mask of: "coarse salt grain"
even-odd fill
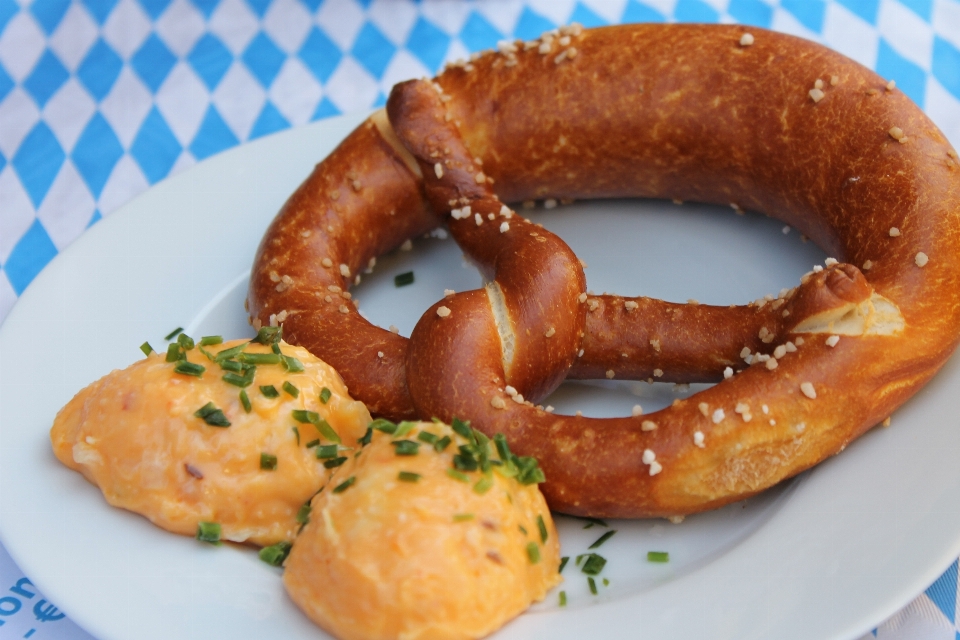
[[[656,430],[657,426],[655,422],[648,420],[646,420],[641,423],[641,431],[647,432]]]
[[[889,136],[894,139],[899,141],[900,139],[904,137],[904,133],[902,129],[897,126],[893,126],[888,132]]]
[[[656,368],[653,372],[654,377],[662,377],[664,374],[663,370]]]
[[[645,449],[642,454],[642,462],[648,465],[656,460],[656,456],[655,452],[650,449]]]
[[[332,260],[329,258],[323,258],[321,261],[322,266],[326,268],[330,268],[334,265],[333,264]]]
[[[656,475],[662,471],[662,466],[658,461],[653,461],[650,465],[649,475],[652,476]]]
[[[394,325],[390,325],[389,327],[389,331],[394,334],[399,334],[399,328]]]
[[[927,255],[922,252],[918,252],[915,257],[915,262],[918,267],[924,267],[928,263],[929,259]]]
[[[400,249],[402,251],[408,251],[412,250],[413,244],[412,245],[412,240],[408,239],[403,243],[401,244]]]
[[[508,222],[503,222],[500,226],[500,232],[505,234],[508,230],[509,232],[510,227]]]
[[[769,370],[773,370],[777,368],[778,367],[778,363],[777,359],[773,358],[769,358],[771,359],[766,360],[765,367]]]
[[[893,91],[896,86],[896,81],[894,80],[890,80],[885,87],[887,91]]]
[[[506,405],[505,401],[500,396],[494,396],[491,400],[490,404],[497,409],[505,409]]]
[[[709,417],[710,413],[709,412],[709,406],[706,402],[702,402],[698,404],[698,408],[701,414],[705,417]]]
[[[870,260],[866,260],[863,264],[862,268],[865,272],[871,269],[874,263]]]
[[[694,445],[700,448],[705,448],[704,439],[704,434],[700,431],[697,431],[693,433]]]
[[[482,216],[478,213],[476,213],[474,217],[477,226],[481,226],[483,224],[483,220]]]
[[[824,85],[823,80],[818,78],[814,83],[814,87],[817,89],[823,89]]]
[[[900,230],[896,227],[891,227],[889,231],[890,238],[891,237],[897,237],[901,236],[901,234]]]
[[[451,315],[451,310],[444,306],[440,306],[437,310],[437,315],[442,318],[445,318]]]
[[[814,386],[809,382],[803,382],[800,386],[801,392],[807,397],[814,400],[817,396]]]
[[[340,272],[342,276],[346,277],[350,277],[350,270],[347,264],[340,264],[339,269]]]
[[[822,90],[817,88],[814,88],[809,91],[809,95],[814,102],[817,103],[824,98],[825,94]]]
[[[642,405],[637,404],[633,406],[631,414],[634,418],[643,414],[643,410],[641,406]]]
[[[610,369],[605,372],[605,374],[606,378],[610,379],[614,378],[615,374],[614,370]]]
[[[838,343],[841,337],[837,335],[832,335],[826,339],[825,344],[830,347],[835,347]]]
[[[435,173],[437,178],[440,179],[443,177],[444,173],[443,169],[442,164],[438,162],[434,166]]]
[[[835,266],[833,265],[839,264],[839,261],[834,258],[830,257],[829,257],[825,259],[825,265],[828,267]]]
[[[549,327],[545,333],[544,332],[545,337],[549,338],[555,335],[556,331],[554,327]]]
[[[725,416],[724,410],[722,409],[717,409],[713,412],[712,417],[712,421],[717,424],[724,420]]]
[[[454,296],[456,292],[452,289],[444,289],[444,297],[448,298]]]
[[[625,301],[624,306],[627,311],[631,311],[637,309],[639,305],[638,304],[637,302],[633,301]]]
[[[745,47],[750,46],[754,44],[755,40],[754,36],[750,33],[744,33],[741,37],[739,42],[741,46]]]

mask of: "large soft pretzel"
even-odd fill
[[[487,433],[504,432],[519,453],[538,457],[548,478],[544,491],[555,510],[600,516],[671,516],[716,507],[760,491],[830,456],[892,412],[933,375],[955,348],[960,328],[960,183],[957,154],[926,116],[890,83],[837,53],[798,38],[740,26],[634,25],[593,30],[563,29],[532,43],[513,43],[447,70],[435,79],[396,86],[388,104],[390,123],[378,113],[350,135],[299,188],[269,228],[255,260],[249,298],[253,323],[282,323],[288,340],[305,346],[340,371],[353,394],[384,417],[465,417]],[[763,211],[797,228],[842,262],[805,275],[797,288],[743,307],[718,307],[586,294],[581,264],[561,240],[500,203],[541,198],[627,197],[677,198]],[[373,258],[444,221],[489,281],[485,289],[448,296],[424,314],[409,341],[365,322],[343,291]],[[654,414],[604,420],[554,415],[533,406],[566,376],[722,382]]]

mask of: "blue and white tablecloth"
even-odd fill
[[[153,184],[212,155],[246,141],[332,115],[378,107],[396,81],[433,74],[443,63],[513,38],[532,39],[555,26],[574,21],[587,26],[643,21],[741,22],[788,32],[827,44],[889,78],[927,112],[958,148],[960,144],[960,0],[206,0],[0,0],[0,322],[39,271],[60,251],[92,225]],[[0,547],[0,638],[90,638],[31,585]],[[863,638],[910,640],[960,640],[957,619],[957,561],[915,601]]]

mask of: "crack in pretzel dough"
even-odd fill
[[[509,372],[511,371],[516,349],[516,335],[513,329],[513,325],[502,289],[495,280],[484,285],[489,300],[501,346],[503,367],[508,381],[510,380]]]
[[[794,333],[842,335],[847,336],[861,336],[878,335],[889,336],[899,334],[905,327],[905,321],[897,305],[874,291],[869,298],[858,304],[853,302],[832,308],[822,313],[813,315],[803,320],[792,329]]]

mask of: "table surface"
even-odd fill
[[[563,23],[578,22],[588,27],[627,22],[737,22],[775,29],[824,43],[889,78],[929,114],[955,145],[960,148],[960,0],[419,0],[35,0],[0,0],[0,323],[41,268],[92,225],[153,184],[223,150],[272,133],[330,116],[382,106],[392,84],[405,79],[432,75],[445,63],[514,38],[531,39]],[[0,546],[0,638],[87,639],[91,638],[40,595]],[[960,640],[957,619],[958,564],[956,560],[932,586],[863,639]]]

